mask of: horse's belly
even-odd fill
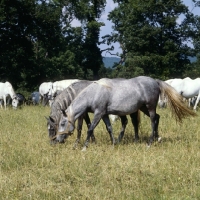
[[[186,98],[190,98],[195,96],[199,94],[199,88],[195,89],[188,88],[184,89],[181,91],[181,95]]]
[[[136,112],[139,108],[138,104],[131,105],[125,104],[121,105],[113,105],[107,108],[107,113],[110,114],[125,115],[126,115]]]

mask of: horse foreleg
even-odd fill
[[[102,117],[102,118],[106,126],[107,131],[108,131],[110,136],[111,142],[114,146],[115,142],[115,139],[113,134],[112,127],[110,121],[110,120],[107,114]]]
[[[134,113],[133,113],[130,115],[134,129],[135,135],[134,141],[137,142],[139,141],[139,138],[138,131],[140,119],[139,118],[139,111],[138,111]]]
[[[6,96],[3,97],[4,101],[4,107],[6,111]]]
[[[85,121],[87,125],[88,130],[89,128],[91,124],[91,123],[88,113],[85,113],[84,118]],[[92,142],[95,142],[96,138],[95,140],[94,132],[92,132],[91,137]]]
[[[121,120],[122,127],[120,133],[118,137],[118,143],[121,141],[124,135],[125,129],[128,122],[128,120],[126,116],[120,116]]]
[[[82,116],[78,118],[77,131],[77,138],[74,144],[74,148],[73,146],[74,150],[77,146],[77,145],[80,141],[81,134],[82,130],[83,118],[83,116]]]
[[[193,109],[194,110],[196,111],[196,109],[200,99],[200,90],[198,95],[194,106]]]
[[[87,146],[88,148],[89,140],[90,138],[93,133],[94,129],[98,124],[101,118],[102,118],[102,114],[100,113],[94,113],[94,117],[92,122],[90,126],[89,127],[88,131],[87,132],[87,136],[85,141],[84,146],[82,151],[86,150]]]

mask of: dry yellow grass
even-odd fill
[[[148,149],[146,145],[146,140],[151,131],[149,118],[141,115],[141,120],[140,135],[141,139],[140,143],[133,144],[133,131],[130,119],[122,143],[114,147],[111,145],[110,138],[102,121],[95,130],[96,144],[90,144],[86,152],[82,152],[81,150],[86,134],[86,125],[83,129],[82,144],[80,144],[76,150],[71,149],[76,138],[76,133],[68,139],[65,144],[50,146],[47,134],[46,120],[43,116],[48,116],[50,112],[50,108],[46,107],[41,107],[27,106],[19,110],[0,110],[0,176],[0,199],[6,200],[17,199],[23,200],[32,199],[48,200],[65,199],[89,199],[93,200],[122,199],[196,199],[200,199],[200,169],[199,165],[200,159],[200,154],[199,125],[200,117],[185,119],[181,125],[177,124],[171,117],[169,110],[164,110],[158,109],[158,112],[161,116],[159,128],[160,135],[163,139],[161,143],[156,142]],[[119,121],[113,125],[115,137],[117,137],[121,126]]]

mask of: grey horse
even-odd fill
[[[194,112],[187,108],[185,104],[182,101],[181,95],[176,92],[171,86],[167,84],[163,81],[144,76],[139,76],[139,77],[123,80],[125,79],[102,79],[91,84],[80,93],[74,100],[71,104],[66,111],[64,111],[61,117],[58,129],[58,133],[57,137],[63,134],[71,134],[75,127],[75,123],[76,119],[84,113],[91,110],[94,114],[94,118],[88,130],[87,135],[84,146],[86,148],[88,145],[89,139],[94,129],[97,125],[102,117],[107,114],[113,114],[121,116],[130,115],[137,115],[138,110],[142,111],[146,115],[150,118],[151,122],[152,132],[150,137],[148,141],[148,146],[152,143],[154,139],[159,137],[158,134],[158,130],[159,120],[160,116],[156,112],[156,108],[158,100],[160,94],[164,93],[168,98],[170,108],[173,115],[177,121],[181,122],[183,118],[190,116],[197,116]],[[135,140],[139,140],[138,131],[138,127],[135,127]],[[123,135],[119,136],[119,138],[122,139]]]
[[[93,83],[92,81],[82,80],[79,81],[74,83],[73,83],[68,87],[61,92],[55,99],[51,106],[51,111],[50,115],[47,119],[47,125],[49,136],[51,143],[55,143],[59,142],[62,143],[67,138],[68,134],[64,134],[60,135],[57,138],[57,129],[60,118],[63,110],[67,109],[68,107],[78,94],[84,89],[88,86]],[[75,148],[77,144],[80,140],[82,127],[83,119],[84,119],[86,123],[88,128],[89,128],[91,123],[90,120],[89,116],[87,112],[86,112],[81,116],[79,117],[77,129],[78,132],[76,141],[74,145]],[[112,133],[112,128],[108,115],[104,115],[102,118],[105,124],[110,136],[112,144],[116,143],[114,137]],[[91,137],[92,141],[95,141],[95,138],[92,132]]]

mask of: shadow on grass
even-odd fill
[[[149,134],[141,133],[143,134],[139,135],[139,140],[137,141],[135,141],[135,136],[132,134],[126,133],[128,134],[125,134],[121,142],[119,143],[124,145],[133,143],[138,144],[136,143],[140,144],[144,144],[143,143],[147,144],[149,140],[150,136]],[[161,139],[160,143],[173,143],[178,142],[183,140],[183,138],[179,137],[171,138],[170,136],[168,137],[162,137],[162,135],[160,135],[158,136],[162,138]],[[157,140],[155,141],[154,139],[154,142],[158,142]]]

